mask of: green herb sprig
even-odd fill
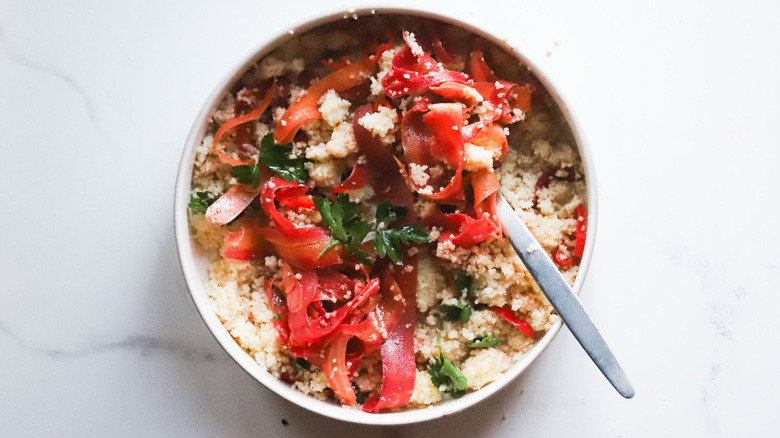
[[[258,188],[262,180],[261,170],[259,164],[263,163],[286,181],[290,182],[294,180],[303,183],[308,179],[309,174],[305,166],[307,159],[300,157],[291,158],[293,150],[293,147],[291,143],[277,145],[274,141],[273,134],[268,134],[262,138],[257,162],[251,164],[234,166],[231,170],[231,175],[237,178],[240,183],[251,185],[254,188]]]
[[[359,248],[363,241],[370,232],[374,231],[373,249],[380,258],[387,256],[397,265],[402,265],[403,257],[401,250],[401,245],[407,245],[411,242],[426,243],[430,241],[429,236],[422,225],[416,224],[393,228],[388,226],[393,222],[405,217],[407,212],[406,207],[396,206],[387,201],[380,202],[377,206],[375,221],[369,222],[357,214],[357,204],[350,201],[348,195],[340,194],[335,201],[325,197],[315,197],[313,200],[322,217],[324,223],[331,229],[331,240],[321,254],[338,245],[342,245],[359,260],[363,263],[370,263],[369,253]]]
[[[443,319],[449,321],[460,321],[464,323],[468,322],[473,312],[473,308],[468,304],[440,304],[438,307],[439,312],[441,312]]]
[[[331,239],[320,255],[324,254],[334,246],[342,245],[359,260],[364,263],[370,263],[369,254],[359,248],[365,238],[373,228],[371,224],[357,214],[357,204],[350,201],[348,196],[341,194],[333,201],[325,197],[313,197],[314,203],[321,215],[324,223],[331,229]]]
[[[450,360],[443,355],[441,347],[441,338],[439,334],[437,337],[437,347],[439,351],[439,358],[435,360],[429,367],[428,372],[431,377],[431,383],[436,387],[440,389],[444,386],[443,392],[450,394],[455,398],[458,398],[465,394],[467,386],[467,379]]]
[[[210,205],[214,203],[218,197],[210,192],[206,191],[202,191],[196,193],[192,195],[188,205],[192,210],[205,213]]]
[[[453,281],[453,285],[456,292],[461,294],[461,296],[468,297],[473,296],[473,278],[464,271],[458,271],[455,276]]]
[[[501,344],[501,341],[489,334],[487,335],[475,338],[470,344],[469,342],[469,347],[474,348],[487,348],[496,346]]]

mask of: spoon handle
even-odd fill
[[[625,373],[597,328],[577,297],[554,263],[505,199],[499,195],[496,197],[497,213],[505,228],[510,243],[552,305],[579,343],[616,390],[625,398],[634,397],[634,390]]]

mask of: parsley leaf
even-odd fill
[[[397,228],[387,228],[387,224],[404,217],[407,211],[406,207],[394,206],[388,201],[380,202],[377,206],[376,221],[372,223],[364,219],[357,214],[357,204],[350,201],[348,195],[340,194],[335,201],[325,198],[312,198],[324,221],[331,231],[331,240],[321,254],[337,245],[344,245],[348,251],[364,263],[369,263],[370,259],[367,252],[359,248],[363,241],[370,232],[374,231],[373,249],[380,258],[388,257],[395,263],[401,266],[403,259],[400,245],[412,242],[425,243],[430,241],[430,237],[422,225],[418,224],[405,226]]]
[[[324,254],[331,248],[337,245],[344,245],[348,251],[364,263],[370,263],[369,254],[359,248],[365,238],[372,229],[372,225],[364,219],[357,215],[357,204],[350,201],[348,195],[340,194],[334,202],[326,197],[313,197],[314,202],[322,217],[324,223],[331,229],[331,240],[320,255]]]
[[[254,164],[232,166],[231,175],[237,179],[239,183],[251,185],[253,189],[256,189],[260,184],[262,180],[261,172],[257,163],[253,163]]]
[[[295,359],[295,363],[300,367],[307,370],[311,368],[311,363],[307,360],[303,358],[299,357]]]
[[[469,275],[462,271],[458,271],[455,276],[453,283],[455,290],[463,296],[471,296],[473,292],[472,293],[473,283],[473,278]]]
[[[291,143],[275,145],[273,138],[273,134],[268,133],[261,141],[259,156],[258,161],[263,163],[288,182],[295,180],[302,183],[308,179],[309,175],[304,165],[308,160],[302,157],[290,158],[293,148]]]
[[[416,224],[396,228],[381,230],[377,229],[375,232],[375,238],[373,246],[376,253],[381,257],[388,256],[396,265],[402,265],[402,255],[400,249],[401,243],[406,244],[410,242],[425,243],[429,242],[430,238],[428,234],[420,224]]]
[[[216,201],[217,198],[218,197],[207,191],[202,191],[196,193],[192,195],[190,201],[188,205],[192,210],[205,213],[210,205]]]
[[[407,207],[401,206],[394,206],[391,202],[387,201],[383,201],[377,204],[376,215],[376,219],[378,223],[384,223],[388,224],[406,216],[407,212]]]
[[[450,360],[443,356],[441,349],[441,338],[437,335],[437,346],[440,354],[438,359],[434,359],[434,361],[429,367],[428,371],[431,376],[431,383],[441,390],[441,386],[445,386],[443,392],[451,394],[453,397],[458,398],[465,394],[465,390],[467,386],[467,379]]]
[[[273,134],[268,133],[261,141],[260,148],[257,162],[250,164],[233,166],[231,170],[231,175],[237,178],[240,183],[252,185],[255,190],[260,184],[262,180],[262,176],[260,168],[260,163],[264,164],[274,171],[287,182],[294,180],[303,183],[308,179],[308,172],[305,167],[306,159],[301,157],[295,158],[290,158],[293,148],[291,143],[276,145],[273,139]]]
[[[468,322],[473,311],[473,308],[468,304],[442,304],[438,306],[438,310],[442,313],[443,318],[448,321],[460,321],[464,323]]]
[[[493,347],[501,344],[501,341],[489,334],[488,335],[475,338],[473,342],[469,343],[469,347],[474,348],[484,348]]]

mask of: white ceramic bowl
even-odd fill
[[[514,56],[533,71],[561,109],[570,127],[580,153],[586,178],[588,202],[588,233],[584,252],[574,287],[574,292],[579,293],[588,270],[595,240],[597,211],[595,174],[591,155],[576,121],[570,110],[539,69],[502,39],[455,19],[433,13],[406,9],[377,8],[343,11],[319,17],[292,28],[292,30],[261,44],[230,69],[210,94],[196,118],[185,144],[179,167],[175,189],[174,220],[177,249],[183,273],[194,303],[207,326],[221,346],[252,377],[282,397],[313,412],[343,421],[376,425],[394,425],[414,423],[442,417],[465,409],[491,396],[517,378],[546,348],[562,327],[560,319],[522,359],[512,365],[500,378],[477,391],[433,407],[396,413],[372,414],[342,407],[315,399],[293,389],[267,372],[235,342],[215,314],[203,284],[207,270],[207,260],[197,247],[189,231],[187,211],[191,187],[192,169],[197,146],[201,144],[207,119],[229,88],[256,62],[292,36],[348,16],[360,16],[372,14],[401,14],[433,19],[462,28],[490,41]]]

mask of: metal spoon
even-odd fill
[[[497,213],[505,228],[509,241],[537,283],[568,328],[596,365],[616,390],[625,398],[634,397],[634,390],[622,368],[579,300],[556,266],[506,200],[499,194],[496,199]]]

